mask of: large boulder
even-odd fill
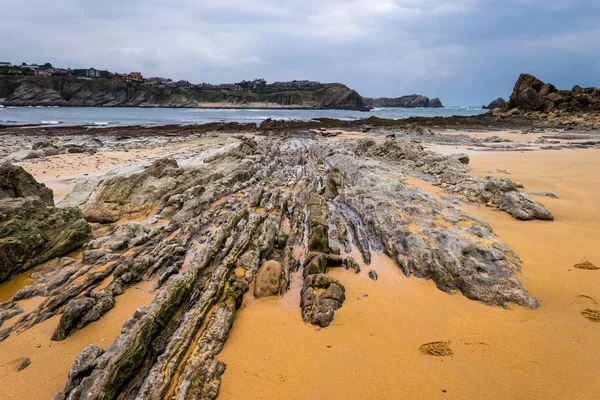
[[[54,206],[53,197],[53,192],[43,184],[38,183],[30,174],[21,167],[13,165],[9,162],[5,162],[0,165],[0,199],[25,197],[30,196],[36,196],[40,198],[45,205]]]
[[[62,256],[80,247],[92,237],[90,225],[86,222],[80,210],[76,208],[57,208],[53,206],[53,195],[51,190],[36,182],[31,175],[21,168],[5,163],[0,166],[0,284],[14,276],[51,259]]]
[[[322,327],[328,326],[334,318],[334,314],[337,309],[341,308],[345,298],[345,288],[337,279],[325,274],[314,274],[309,276],[305,279],[301,294],[301,308],[304,321]]]
[[[552,112],[565,113],[583,113],[596,112],[600,111],[600,90],[596,88],[582,88],[577,85],[570,90],[558,90],[554,85],[544,82],[529,74],[521,74],[514,87],[512,93],[508,102],[501,106],[495,108],[491,115],[500,116],[504,115],[507,116],[519,114],[544,115]]]
[[[282,280],[282,267],[280,262],[272,260],[264,263],[260,269],[255,279],[254,296],[258,298],[278,295],[281,291],[283,281]]]

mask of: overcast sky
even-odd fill
[[[528,72],[561,88],[570,88],[574,85],[600,86],[600,0],[218,0],[52,0],[0,0],[0,61],[42,63],[74,68],[94,67],[119,72],[141,71],[145,77],[160,76],[199,82],[221,83],[264,77],[267,81],[303,79],[345,83],[366,97],[395,96],[414,93],[440,98],[446,105],[480,105],[500,96],[507,98],[520,72]]]

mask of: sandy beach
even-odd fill
[[[221,395],[225,399],[239,398],[250,391],[256,399],[295,398],[395,398],[401,393],[412,399],[452,398],[525,399],[544,399],[566,393],[573,399],[593,399],[600,389],[595,370],[600,363],[600,355],[592,350],[600,336],[599,325],[582,317],[581,310],[598,307],[600,272],[575,269],[573,265],[586,261],[599,264],[597,228],[600,223],[600,151],[577,152],[471,153],[472,173],[483,176],[488,169],[510,169],[511,178],[524,183],[526,191],[547,190],[556,192],[561,198],[543,200],[557,217],[554,222],[536,221],[522,222],[484,207],[462,206],[465,211],[489,222],[499,238],[513,249],[523,261],[523,272],[518,278],[542,304],[533,312],[516,307],[507,310],[470,301],[459,294],[448,295],[439,291],[433,283],[412,277],[406,279],[387,257],[379,256],[372,262],[380,277],[376,283],[347,271],[335,270],[330,272],[347,287],[348,298],[332,326],[323,330],[304,325],[297,317],[298,311],[292,299],[297,292],[290,292],[282,299],[254,299],[248,293],[220,359],[227,364]],[[437,341],[449,342],[454,356],[440,358],[427,356],[418,351],[422,344]],[[411,180],[410,184],[419,186],[436,197],[442,195],[441,190],[422,181]]]
[[[468,214],[489,222],[497,238],[510,247],[522,261],[522,270],[516,277],[540,305],[534,311],[515,305],[503,308],[468,299],[460,293],[447,294],[437,288],[433,281],[405,276],[390,257],[374,251],[371,266],[365,265],[356,247],[350,253],[361,265],[361,273],[332,267],[327,274],[344,284],[347,298],[330,326],[322,328],[303,322],[299,304],[303,282],[301,272],[292,273],[290,290],[281,297],[254,298],[252,282],[235,317],[229,337],[216,360],[227,364],[218,398],[229,399],[244,397],[256,399],[305,398],[389,399],[401,396],[412,399],[450,398],[539,399],[566,395],[574,399],[594,398],[600,389],[600,382],[595,377],[600,356],[593,350],[600,336],[600,324],[585,318],[581,311],[600,308],[600,271],[576,269],[573,265],[587,261],[600,266],[597,231],[600,221],[600,150],[524,151],[474,151],[465,146],[432,146],[444,154],[468,152],[472,176],[505,176],[525,186],[520,190],[545,205],[554,215],[555,221],[519,221],[488,206],[462,203],[456,207]],[[0,399],[49,398],[62,389],[73,360],[90,343],[105,349],[117,337],[123,324],[139,306],[148,306],[155,297],[154,282],[143,281],[116,298],[116,306],[103,317],[60,342],[49,341],[59,319],[58,315],[23,331],[17,331],[0,343],[0,378],[11,390],[0,393]],[[193,163],[198,154],[189,150],[197,147],[208,149],[225,145],[231,140],[218,136],[121,151],[106,149],[95,154],[67,154],[20,162],[28,172],[54,190],[55,201],[61,200],[72,190],[78,180],[103,174],[112,169],[127,169],[168,156]],[[9,301],[19,289],[32,282],[28,272],[0,286],[0,301]],[[406,175],[406,185],[420,188],[440,201],[447,195],[440,186]],[[422,351],[421,346],[442,341],[444,356],[435,357]],[[537,137],[504,131],[506,138],[531,144]],[[347,131],[334,140],[359,140],[365,134]],[[28,311],[40,305],[40,297],[18,302]],[[448,133],[487,137],[499,132],[452,132]],[[537,191],[555,192],[559,199],[536,196]],[[17,373],[16,368],[27,357],[31,365]],[[375,282],[366,275],[372,267],[380,278]],[[15,322],[19,317],[4,322],[3,329]],[[129,220],[141,222],[146,215]],[[26,384],[35,378],[36,387]]]

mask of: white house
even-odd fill
[[[12,63],[10,62],[0,62],[0,67],[11,67],[12,65]]]

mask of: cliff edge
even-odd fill
[[[415,94],[413,95],[409,95],[396,98],[364,98],[367,105],[371,107],[386,107],[409,108],[444,108],[439,98],[430,99],[425,96]]]
[[[248,91],[234,91],[212,90],[196,88],[156,87],[139,83],[116,82],[111,80],[52,77],[45,78],[33,77],[0,77],[0,104],[11,106],[83,106],[106,107],[154,107],[191,108],[195,107],[234,108],[300,108],[323,109],[341,109],[365,111],[369,110],[362,97],[355,91],[342,84],[326,84],[310,90],[293,89],[267,93],[260,93]]]

